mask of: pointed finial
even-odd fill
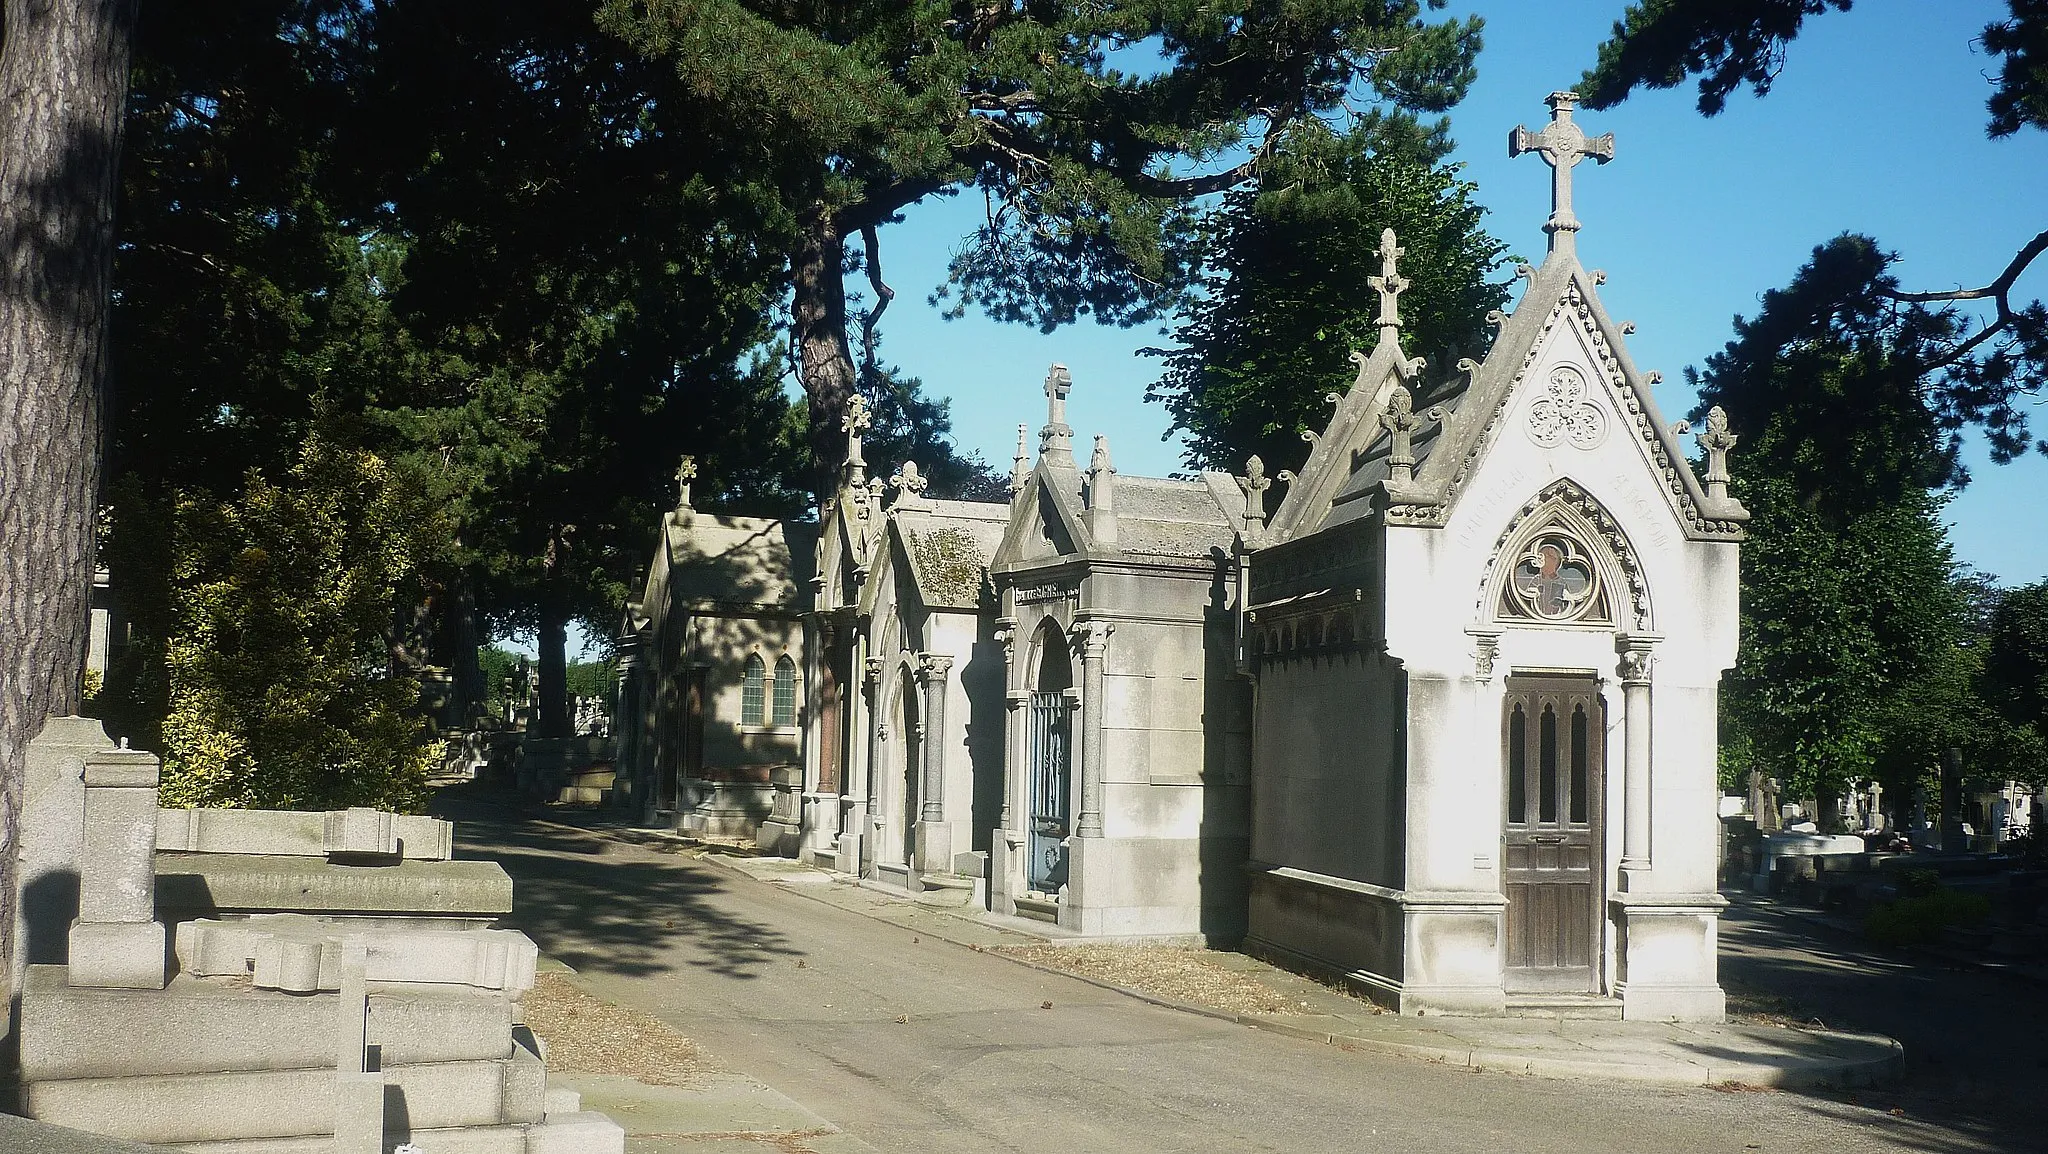
[[[1089,474],[1093,475],[1115,471],[1111,461],[1107,435],[1098,434],[1094,438],[1094,444],[1089,465]]]
[[[899,507],[919,503],[929,484],[929,479],[923,475],[915,461],[905,461],[888,483],[896,492],[895,505]]]
[[[692,508],[692,482],[697,474],[697,465],[693,455],[685,455],[680,458],[679,464],[674,474],[678,489],[677,510],[686,510]]]
[[[1047,422],[1040,434],[1040,453],[1056,464],[1073,465],[1072,448],[1072,430],[1066,421],[1065,404],[1072,387],[1072,378],[1065,364],[1054,363],[1046,377],[1044,389],[1048,404]]]
[[[1390,393],[1386,410],[1379,415],[1379,423],[1390,435],[1389,467],[1391,483],[1403,486],[1410,482],[1415,461],[1412,449],[1412,434],[1421,422],[1413,411],[1413,400],[1411,391],[1403,385],[1396,384]]]
[[[1707,470],[1705,480],[1709,499],[1722,500],[1727,499],[1727,489],[1731,478],[1727,470],[1726,456],[1740,438],[1730,431],[1726,413],[1719,405],[1710,408],[1706,416],[1705,429],[1698,436],[1697,441],[1707,453]]]
[[[1020,423],[1017,428],[1017,441],[1010,479],[1009,491],[1013,497],[1024,489],[1029,478],[1028,426]]]
[[[1246,475],[1235,479],[1245,497],[1244,518],[1248,524],[1263,527],[1266,522],[1266,513],[1263,496],[1273,483],[1267,476],[1262,458],[1253,454],[1246,460]]]
[[[1397,243],[1395,231],[1391,227],[1383,229],[1378,252],[1381,261],[1380,274],[1367,277],[1368,284],[1378,292],[1380,299],[1380,315],[1376,323],[1381,330],[1398,329],[1401,324],[1398,308],[1398,297],[1411,283],[1397,272],[1397,259],[1406,253]]]
[[[1090,533],[1097,545],[1114,547],[1117,541],[1118,529],[1114,497],[1116,471],[1111,461],[1108,437],[1098,434],[1094,439],[1087,478],[1085,515]]]
[[[1575,234],[1582,226],[1573,211],[1571,169],[1583,158],[1590,157],[1603,165],[1614,156],[1614,139],[1611,133],[1590,139],[1572,119],[1572,111],[1578,100],[1576,92],[1560,91],[1551,94],[1546,101],[1551,110],[1551,121],[1537,134],[1519,126],[1510,133],[1509,154],[1513,158],[1526,152],[1537,151],[1553,169],[1553,210],[1544,227],[1549,236],[1551,253],[1575,254]]]

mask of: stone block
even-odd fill
[[[458,916],[499,916],[512,910],[512,887],[509,876],[494,861],[404,861],[382,865],[345,865],[285,855],[197,855],[159,854],[155,861],[161,908],[189,917],[225,912],[297,912],[343,914]]]
[[[385,1129],[385,1075],[373,1072],[344,1072],[336,1074],[336,1121],[333,1136],[333,1154],[382,1154]]]
[[[201,975],[234,976],[250,973],[257,988],[303,992],[340,988],[340,951],[347,942],[360,942],[366,950],[367,978],[371,982],[452,984],[519,993],[532,987],[538,954],[533,942],[519,931],[479,929],[433,930],[383,930],[353,926],[346,921],[295,914],[276,914],[221,921],[202,919],[179,924],[177,938],[179,963],[186,972]]]
[[[74,923],[70,933],[68,979],[71,985],[125,989],[160,990],[166,984],[166,936],[163,924],[156,922],[81,922]]]
[[[333,1136],[338,1118],[338,1079],[333,1068],[151,1076],[35,1082],[23,1087],[25,1114],[41,1120],[135,1141],[178,1144],[239,1139]],[[509,1060],[385,1067],[385,1118],[415,1130],[538,1122],[541,1116],[544,1072],[536,1078],[539,1056],[520,1050]]]
[[[429,817],[390,814],[372,810],[315,812],[215,809],[161,809],[158,813],[158,850],[168,852],[319,857],[337,854],[396,856],[415,861],[447,860],[452,854],[453,823]]]
[[[581,1092],[571,1087],[550,1086],[547,1090],[544,1101],[545,1118],[581,1112]]]
[[[67,959],[69,927],[79,913],[79,859],[85,791],[84,766],[86,756],[116,748],[95,718],[53,717],[26,750],[16,884],[20,896],[16,908],[12,988],[17,988],[25,966],[62,963]]]
[[[83,772],[85,787],[84,830],[80,848],[80,919],[89,922],[146,922],[154,918],[154,879],[153,864],[158,763],[154,755],[117,748],[86,755]]]
[[[338,994],[299,995],[232,987],[218,980],[179,975],[161,992],[68,987],[62,966],[31,967],[23,991],[19,1036],[21,1075],[28,1081],[319,1067],[333,1062],[330,1025],[337,1011]],[[512,1053],[514,1004],[506,996],[458,987],[371,988],[365,1034],[384,1066],[508,1059]]]

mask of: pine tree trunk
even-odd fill
[[[49,716],[73,713],[79,706],[94,550],[93,533],[99,480],[117,172],[134,0],[6,0],[0,62],[0,496],[0,748],[0,958],[10,956],[17,838],[25,748]]]
[[[539,737],[566,737],[572,735],[573,727],[567,697],[566,674],[566,647],[569,616],[558,601],[542,605],[538,639],[538,716],[536,720]]]
[[[840,224],[821,205],[810,214],[793,260],[792,338],[799,358],[801,382],[808,398],[809,438],[817,468],[816,487],[821,499],[832,491],[845,453],[845,436],[839,425],[855,387],[856,374],[847,334],[844,239]]]

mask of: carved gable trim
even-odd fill
[[[1623,530],[1603,504],[1570,479],[1552,482],[1524,505],[1498,537],[1480,577],[1474,619],[1505,624],[1586,625],[1644,631],[1652,626],[1651,603],[1641,562]],[[1517,584],[1517,571],[1526,565],[1525,575],[1541,579]],[[1573,565],[1583,566],[1584,583],[1572,579]]]

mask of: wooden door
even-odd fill
[[[1504,821],[1502,862],[1506,899],[1505,984],[1509,990],[1532,992],[1581,992],[1598,990],[1603,860],[1599,835],[1602,806],[1604,707],[1594,678],[1569,676],[1509,677],[1503,709]]]

